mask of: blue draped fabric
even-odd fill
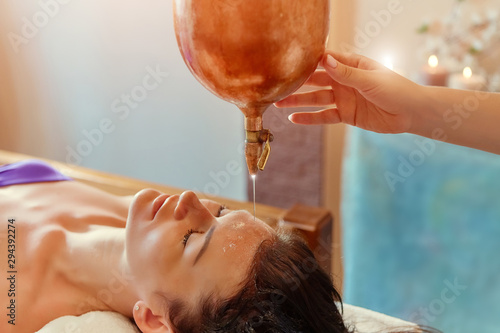
[[[500,326],[500,156],[406,134],[396,135],[383,135],[352,128],[349,133],[344,165],[342,210],[345,271],[345,302],[437,328],[447,332],[463,333],[467,332],[498,333]]]

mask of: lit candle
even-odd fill
[[[486,81],[481,75],[473,74],[470,67],[465,67],[462,73],[458,73],[451,76],[449,82],[449,87],[454,89],[475,90],[484,90],[486,85]]]
[[[436,86],[446,86],[447,84],[449,72],[443,66],[439,66],[439,62],[437,56],[433,55],[428,58],[428,65],[424,66],[421,73],[421,83],[425,85]]]

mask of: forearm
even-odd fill
[[[500,94],[474,91],[457,90],[437,87],[422,87],[421,94],[422,100],[413,111],[412,125],[409,132],[415,134],[450,143],[469,147],[494,153],[500,155]]]

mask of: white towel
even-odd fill
[[[104,332],[117,333],[140,333],[136,326],[126,317],[120,314],[113,312],[107,312],[93,311],[80,316],[66,316],[58,318],[49,323],[36,333],[100,333]],[[391,328],[397,328],[416,327],[414,324],[360,307],[344,304],[344,319],[348,325],[356,327],[356,333],[363,333],[382,332]]]
[[[342,309],[344,310],[343,317],[346,324],[351,327],[355,327],[357,333],[389,332],[393,329],[400,329],[401,331],[408,330],[413,332],[417,330],[418,332],[418,327],[416,324],[412,323],[380,313],[370,310],[352,305],[344,304]]]
[[[64,316],[53,320],[35,333],[100,333],[104,332],[117,333],[140,333],[136,326],[126,317],[118,313],[112,312],[93,311],[80,316]]]

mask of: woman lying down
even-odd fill
[[[274,230],[245,211],[232,211],[213,201],[198,199],[194,193],[188,191],[178,195],[167,195],[151,189],[142,190],[133,197],[116,196],[69,179],[43,162],[30,160],[0,167],[1,248],[15,247],[15,263],[1,260],[2,272],[16,271],[14,280],[0,279],[2,305],[9,304],[15,298],[13,316],[1,315],[0,332],[35,332],[59,316],[78,315],[97,310],[118,312],[132,319],[142,332],[350,332],[337,306],[341,299],[328,274],[320,269],[310,250],[301,239],[289,233]],[[14,282],[15,297],[10,297],[7,292]]]

